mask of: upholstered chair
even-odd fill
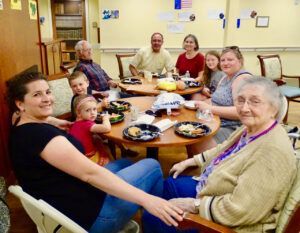
[[[289,102],[291,101],[300,103],[300,99],[296,99],[300,97],[300,75],[296,76],[292,76],[284,75],[282,72],[282,65],[281,60],[279,55],[275,54],[273,55],[259,55],[257,56],[259,60],[261,69],[261,75],[268,78],[272,79],[279,86],[282,93],[287,99],[288,101],[288,109],[289,107]],[[297,79],[298,81],[298,87],[291,86],[286,84],[286,79]],[[287,113],[283,121],[285,123],[287,122],[288,116],[288,110]]]
[[[128,77],[132,77],[132,75],[129,69],[129,66],[132,60],[135,55],[136,54],[132,53],[130,54],[116,54],[117,59],[118,63],[119,71],[119,77],[121,80]]]

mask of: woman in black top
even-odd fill
[[[8,98],[11,111],[20,111],[20,117],[11,133],[10,147],[12,160],[17,179],[24,190],[36,198],[45,200],[66,215],[90,232],[117,232],[132,216],[140,205],[169,225],[177,225],[177,221],[182,221],[181,210],[163,199],[146,193],[160,194],[162,187],[162,176],[160,168],[157,162],[150,159],[141,161],[120,171],[115,175],[108,170],[95,164],[84,156],[82,147],[78,141],[58,128],[46,123],[52,113],[53,98],[47,82],[40,73],[30,73],[17,76],[8,81]],[[137,186],[136,188],[129,184]]]

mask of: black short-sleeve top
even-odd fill
[[[67,174],[51,165],[41,158],[40,154],[51,139],[57,136],[65,136],[79,151],[84,152],[83,148],[77,140],[63,131],[51,125],[44,123],[28,123],[12,128],[10,142],[10,153],[12,162],[17,179],[24,190],[37,199],[42,199],[63,213],[87,230],[92,226],[101,209],[105,197],[105,193],[87,183]],[[57,148],[58,151],[64,148]]]

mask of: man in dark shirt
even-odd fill
[[[83,72],[87,77],[89,79],[90,87],[92,90],[103,93],[105,97],[109,95],[106,91],[110,90],[110,87],[115,88],[117,87],[117,85],[107,74],[101,67],[92,60],[92,51],[91,46],[88,41],[82,40],[76,44],[75,48],[77,55],[79,59],[80,60],[75,69],[75,70]]]

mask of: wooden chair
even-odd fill
[[[268,78],[272,79],[280,88],[283,95],[287,98],[288,102],[288,108],[289,106],[289,101],[291,101],[300,103],[299,96],[300,98],[300,75],[298,76],[290,76],[282,74],[282,66],[280,56],[276,54],[272,55],[257,55],[258,58],[260,62],[261,71],[261,75]],[[292,79],[298,79],[299,85],[299,87],[295,87],[287,85],[286,84],[285,78]],[[288,116],[288,110],[287,113],[283,121],[285,123],[287,122]]]
[[[118,63],[119,71],[119,78],[122,79],[129,77],[133,76],[132,75],[129,69],[130,62],[132,61],[132,58],[136,55],[133,53],[129,54],[116,54],[117,59]]]
[[[61,69],[63,73],[67,74],[71,74],[73,72],[77,65],[77,62],[71,62],[69,63],[60,65],[60,69]]]
[[[69,85],[68,80],[68,74],[61,73],[61,74],[52,75],[48,77],[48,82],[53,94],[54,98],[54,103],[53,116],[54,116],[61,119],[70,119],[71,117],[71,100],[73,96],[73,93]]]
[[[300,216],[300,159],[298,156],[297,161],[297,174],[291,189],[289,193],[281,213],[278,220],[278,224],[276,229],[276,233],[300,233],[300,226],[299,222]],[[198,229],[202,233],[234,233],[235,231],[229,228],[216,223],[205,219],[199,216],[200,215],[185,213],[183,221],[179,223],[179,228],[183,230],[184,229],[192,229],[190,228]]]

